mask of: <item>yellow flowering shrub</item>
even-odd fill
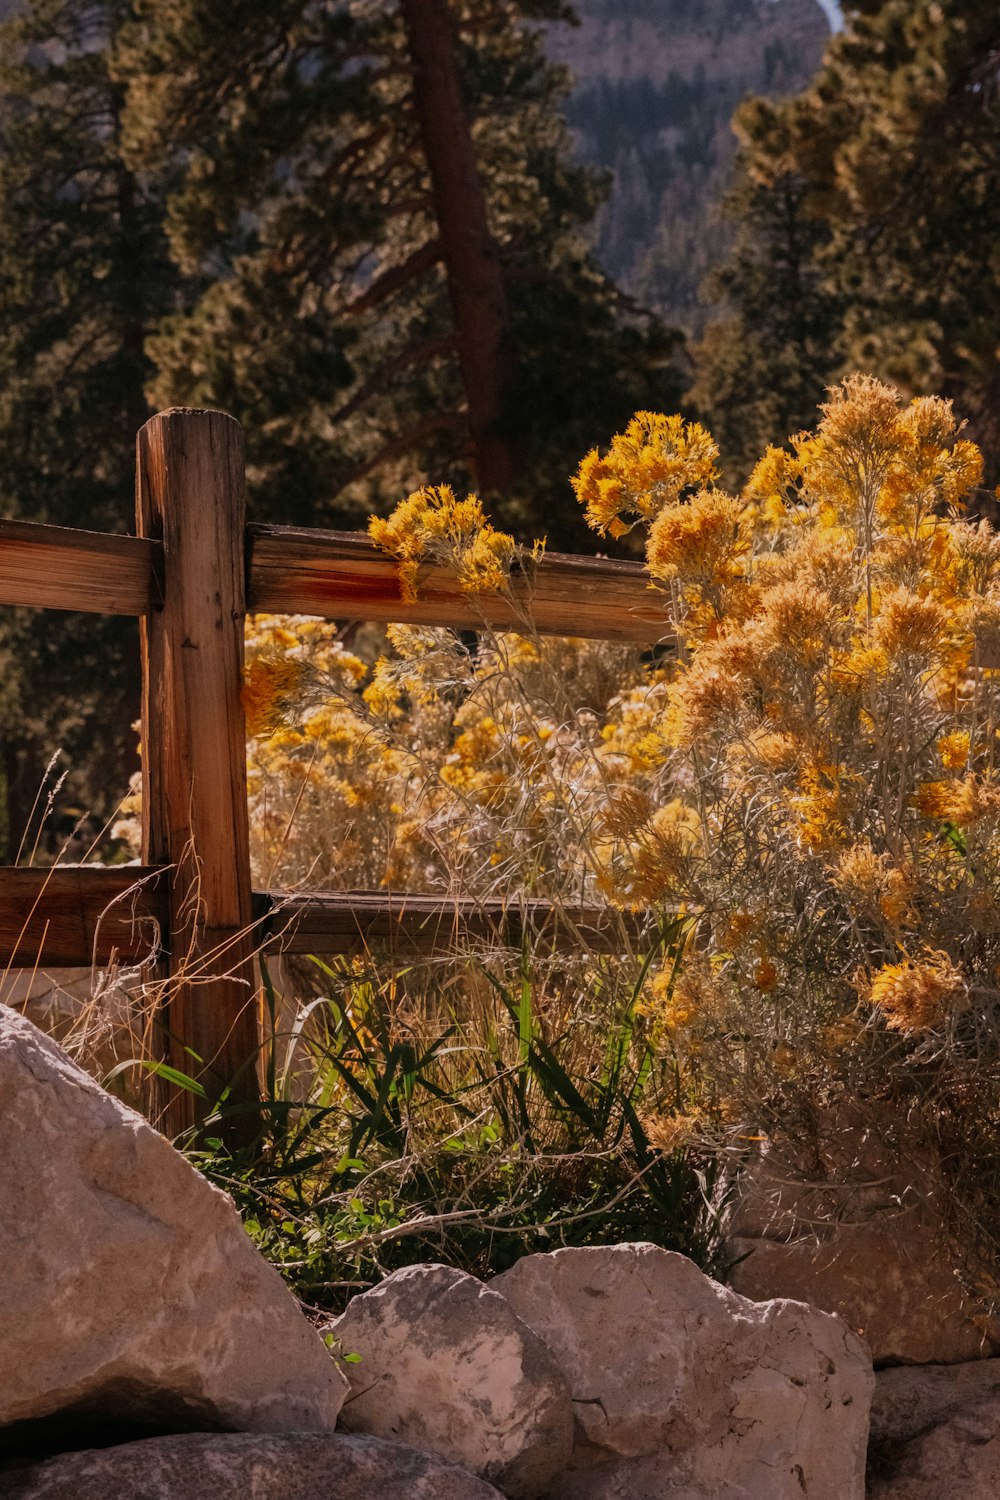
[[[956,1018],[965,1005],[966,985],[962,971],[951,962],[947,954],[928,954],[928,960],[922,962],[907,960],[901,963],[885,965],[872,976],[870,990],[871,1001],[885,1014],[888,1027],[901,1032],[919,1034],[944,1027]]]
[[[636,750],[624,747],[643,740],[637,717],[641,701],[655,696],[658,676],[632,648],[578,640],[543,640],[505,634],[485,636],[474,653],[450,630],[396,626],[365,644],[367,659],[342,647],[334,624],[257,617],[248,628],[245,696],[252,739],[247,752],[255,878],[261,885],[337,889],[380,886],[464,895],[488,895],[506,891],[578,901],[594,899],[599,873],[591,830],[606,803],[608,782],[626,762],[631,783],[643,779]],[[299,684],[294,706],[283,693],[286,678]]]
[[[831,392],[814,430],[767,452],[738,496],[720,487],[711,435],[683,419],[640,412],[606,450],[588,453],[572,483],[590,526],[604,537],[644,527],[650,585],[663,592],[674,639],[656,653],[586,642],[482,631],[474,643],[450,631],[402,628],[346,644],[333,626],[258,620],[251,635],[246,687],[255,860],[267,884],[370,886],[603,905],[646,921],[646,952],[631,949],[627,977],[641,986],[643,1024],[680,1090],[660,1134],[673,1140],[708,1119],[732,1118],[751,1141],[822,1101],[918,1096],[932,1132],[957,1099],[974,1099],[1000,1128],[1000,538],[959,513],[982,476],[982,460],[944,400],[905,401],[891,387],[858,375]],[[444,487],[416,492],[370,532],[397,561],[404,597],[419,590],[421,562],[445,563],[472,593],[506,589],[518,548],[489,525],[475,497],[461,502]],[[659,921],[684,913],[683,955],[655,956]]]
[[[993,1166],[1000,1108],[1000,537],[962,518],[962,505],[982,480],[982,459],[944,400],[911,400],[869,377],[855,376],[830,393],[816,428],[765,454],[739,496],[704,482],[683,493],[633,495],[629,514],[646,524],[649,573],[667,599],[677,642],[673,662],[660,662],[657,696],[643,695],[642,742],[658,747],[644,778],[642,804],[628,802],[632,761],[608,795],[626,810],[611,819],[600,889],[612,902],[682,906],[693,923],[686,968],[671,988],[684,1023],[669,1030],[681,1064],[703,1092],[723,1099],[766,1134],[791,1130],[817,1106],[904,1107],[937,1148],[947,1134],[955,1191],[1000,1256],[983,1204],[1000,1205],[1000,1175]],[[595,530],[609,529],[592,488],[581,495]],[[711,1000],[682,1004],[679,997],[711,988]]]
[[[981,459],[943,400],[903,401],[891,388],[859,375],[831,392],[815,431],[767,452],[739,497],[718,488],[715,444],[700,425],[640,412],[604,453],[592,449],[572,482],[592,527],[610,535],[644,524],[650,578],[668,597],[677,651],[649,660],[617,647],[484,632],[474,650],[449,631],[394,627],[365,660],[341,646],[331,625],[256,622],[244,695],[252,734],[251,779],[257,864],[285,883],[392,884],[473,894],[511,890],[644,910],[674,902],[701,913],[701,940],[720,952],[719,981],[735,995],[808,996],[809,1025],[793,1006],[782,1023],[803,1047],[858,1003],[859,986],[878,1015],[876,970],[910,960],[901,945],[914,921],[937,952],[950,952],[961,933],[963,972],[990,974],[995,962],[968,940],[969,916],[1000,873],[992,640],[1000,637],[1000,546],[991,534],[956,519],[955,509],[981,477]],[[447,562],[470,591],[505,588],[517,545],[490,526],[478,501],[442,487],[417,491],[369,529],[398,562],[404,594],[413,595],[421,561]],[[762,908],[768,913],[749,943],[732,942],[730,913]]]

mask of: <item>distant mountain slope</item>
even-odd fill
[[[574,0],[582,25],[551,28],[549,54],[569,66],[577,82],[567,110],[585,159],[613,170],[613,190],[597,226],[596,247],[600,260],[621,284],[683,327],[697,332],[705,318],[696,293],[707,269],[725,247],[728,231],[717,214],[736,146],[728,123],[737,104],[751,92],[787,94],[804,87],[817,68],[831,29],[820,0]]]

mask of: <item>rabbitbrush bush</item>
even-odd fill
[[[258,619],[251,637],[246,699],[251,728],[251,807],[257,879],[269,885],[368,886],[595,904],[631,916],[612,958],[549,953],[541,934],[521,952],[468,949],[402,975],[376,960],[319,975],[312,990],[325,1010],[321,1103],[354,1121],[330,1134],[352,1185],[324,1184],[325,1201],[362,1217],[381,1247],[416,1204],[440,1216],[453,1201],[472,1210],[467,1263],[481,1267],[509,1254],[515,1221],[528,1226],[519,1247],[538,1244],[538,1222],[565,1218],[600,1239],[600,1203],[614,1204],[605,1233],[641,1232],[709,1257],[704,1167],[771,1137],[799,1138],[812,1115],[844,1105],[905,1124],[906,1138],[935,1147],[949,1176],[957,1237],[980,1252],[970,1275],[983,1296],[992,1294],[1000,1144],[998,672],[1000,668],[1000,538],[960,517],[983,468],[945,401],[913,400],[860,375],[830,393],[816,430],[764,455],[741,496],[720,489],[710,434],[680,419],[640,413],[606,453],[590,452],[573,481],[588,521],[602,536],[642,529],[650,583],[664,598],[664,646],[653,652],[536,637],[527,614],[519,634],[393,628],[377,650],[317,622]],[[529,578],[534,559],[490,527],[477,504],[434,489],[412,495],[372,536],[397,558],[406,591],[419,590],[421,561],[449,562],[473,597],[504,586],[514,559]],[[382,1097],[393,1099],[395,1137],[384,1139]],[[374,1169],[392,1182],[381,1198],[364,1188]],[[644,1198],[655,1165],[671,1172]],[[511,1210],[495,1236],[497,1202]]]

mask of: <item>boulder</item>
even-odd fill
[[[341,1416],[345,1429],[394,1439],[459,1464],[500,1487],[513,1500],[542,1494],[569,1461],[573,1439],[573,1410],[566,1380],[545,1343],[518,1318],[509,1302],[463,1271],[440,1265],[419,1265],[396,1272],[371,1291],[355,1298],[342,1316],[325,1329],[335,1337],[335,1349],[361,1358],[344,1366],[353,1390]]]
[[[0,1326],[0,1452],[32,1448],[44,1424],[50,1449],[59,1446],[58,1425],[155,1432],[201,1429],[332,1431],[348,1386],[276,1271],[258,1255],[228,1197],[210,1185],[140,1116],[107,1094],[29,1021],[0,1005],[0,1261],[5,1271]]]
[[[962,1290],[960,1261],[947,1230],[947,1195],[940,1168],[892,1119],[872,1120],[856,1109],[819,1110],[811,1137],[792,1143],[771,1142],[740,1179],[732,1214],[728,1250],[733,1263],[732,1288],[757,1301],[786,1296],[841,1315],[868,1343],[876,1364],[961,1362],[994,1354],[998,1330]]]
[[[159,1500],[368,1500],[503,1500],[494,1488],[457,1468],[406,1448],[373,1438],[296,1433],[277,1435],[243,1434],[187,1434],[157,1438],[104,1449],[64,1455],[33,1468],[0,1476],[0,1494],[7,1500]]]
[[[872,1409],[868,1464],[869,1500],[936,1500],[953,1495],[963,1500],[995,1500],[1000,1493],[1000,1359],[953,1365],[891,1368],[878,1372]]]
[[[793,1302],[754,1303],[715,1283],[686,1258],[646,1243],[565,1250],[527,1257],[489,1283],[547,1343],[565,1373],[573,1395],[578,1430],[570,1468],[551,1488],[552,1500],[813,1500],[862,1500],[872,1374],[869,1350],[840,1319]]]

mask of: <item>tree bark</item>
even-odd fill
[[[506,295],[498,246],[490,231],[485,198],[461,87],[453,26],[447,0],[400,0],[414,73],[414,106],[428,167],[456,333],[459,362],[467,402],[477,484],[483,495],[502,494],[510,487],[514,454],[498,430],[506,393],[514,371]]]

